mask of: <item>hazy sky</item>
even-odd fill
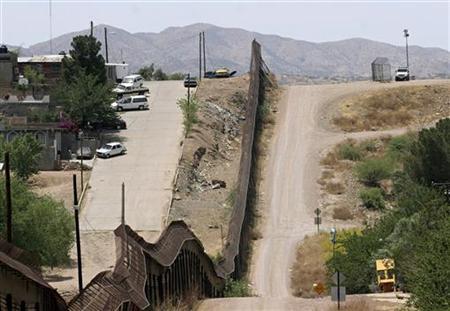
[[[327,1],[308,1],[304,2],[282,1],[261,2],[253,1],[239,2],[215,1],[124,1],[94,1],[84,0],[80,1],[52,0],[53,37],[69,32],[88,28],[91,19],[96,24],[107,24],[121,28],[131,32],[158,32],[170,26],[180,26],[200,22],[204,22],[226,27],[237,27],[268,34],[276,34],[297,39],[318,42],[339,40],[354,37],[361,37],[401,45],[405,44],[401,31],[407,27],[411,33],[410,44],[432,47],[440,47],[449,50],[449,23],[450,7],[447,1],[434,2],[428,1],[419,2],[391,1],[349,1],[345,2]],[[49,13],[49,0],[0,0],[2,9],[1,26],[4,43],[26,46],[46,40],[50,38]]]

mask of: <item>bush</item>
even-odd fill
[[[228,279],[225,286],[224,297],[246,297],[250,296],[250,289],[246,280],[242,279],[238,280]]]
[[[364,161],[360,163],[356,166],[356,173],[359,180],[365,183],[370,186],[376,186],[381,180],[389,178],[392,175],[394,168],[393,164],[391,160],[385,158],[377,159],[369,159]]]
[[[3,158],[5,151],[9,151],[10,155],[11,170],[21,179],[26,180],[32,175],[38,172],[38,164],[40,159],[42,148],[41,144],[30,134],[26,134],[15,137],[11,142],[7,142],[2,138],[0,138],[0,158]]]
[[[368,188],[360,191],[359,196],[362,201],[364,206],[369,209],[383,209],[385,206],[382,189],[378,188]]]
[[[400,160],[404,158],[409,155],[414,141],[414,137],[411,135],[402,135],[400,136],[394,137],[389,141],[388,146],[388,155],[392,157],[393,159]]]
[[[345,143],[341,145],[340,145],[338,150],[339,158],[353,161],[357,161],[361,160],[362,156],[362,152],[361,152],[360,148],[351,143]]]
[[[58,265],[68,263],[70,250],[73,244],[73,221],[71,215],[64,207],[62,203],[55,201],[49,197],[40,197],[29,190],[27,184],[18,179],[13,178],[11,185],[12,192],[13,226],[13,243],[18,246],[30,252],[38,258],[40,264],[47,265],[52,267]],[[5,195],[5,191],[4,178],[0,178],[0,201],[4,203]],[[0,221],[0,238],[4,233],[4,222]],[[5,216],[5,209],[4,204],[0,204],[0,214]]]
[[[412,155],[405,164],[407,170],[410,176],[417,181],[423,182],[430,185],[433,182],[450,182],[450,118],[440,120],[437,124],[435,128],[423,129],[419,134],[418,140],[414,143],[412,145],[411,151]]]
[[[177,104],[180,108],[182,110],[183,116],[183,124],[186,138],[190,132],[191,131],[194,124],[198,123],[197,112],[199,108],[199,106],[198,102],[195,98],[191,98],[189,102],[186,98],[183,98],[178,100]]]

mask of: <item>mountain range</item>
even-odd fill
[[[394,68],[405,65],[405,47],[359,38],[354,38],[330,42],[317,43],[248,31],[237,28],[226,28],[200,23],[181,27],[170,27],[158,33],[143,32],[133,33],[108,25],[98,25],[94,27],[94,34],[102,43],[102,51],[104,55],[104,27],[108,29],[109,62],[127,62],[134,73],[141,67],[153,63],[167,72],[190,72],[196,74],[198,70],[199,32],[205,31],[207,70],[222,67],[227,67],[240,73],[248,72],[251,40],[256,39],[262,46],[263,58],[273,72],[280,75],[294,75],[316,77],[340,77],[353,78],[370,77],[371,63],[376,57],[387,57]],[[449,60],[450,56],[449,51],[439,48],[413,46],[409,47],[411,73],[418,77],[448,76],[450,72]],[[72,38],[77,35],[89,33],[89,29],[62,35],[53,39],[53,51],[69,51]],[[50,43],[46,41],[20,50],[22,56],[49,54]]]

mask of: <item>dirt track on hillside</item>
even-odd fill
[[[408,129],[399,129],[387,131],[352,133],[332,132],[328,126],[331,115],[329,111],[334,109],[336,103],[343,98],[371,90],[422,84],[449,83],[449,81],[423,80],[406,83],[383,84],[367,82],[327,85],[297,86],[288,87],[281,102],[273,144],[267,165],[263,198],[266,203],[263,211],[262,238],[257,243],[253,255],[250,279],[254,294],[263,298],[210,300],[203,302],[199,310],[212,310],[217,308],[223,310],[313,310],[322,310],[329,301],[324,304],[324,299],[303,299],[293,298],[290,289],[290,268],[293,262],[297,244],[308,234],[314,233],[316,229],[313,223],[314,211],[319,205],[319,186],[316,182],[320,173],[319,163],[321,151],[347,138],[367,138],[390,134],[400,134]],[[332,226],[345,227],[346,223],[338,223],[323,219],[322,230],[329,230]]]

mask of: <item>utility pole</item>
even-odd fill
[[[121,221],[122,225],[125,225],[125,185],[123,181],[122,186],[122,206],[121,217]]]
[[[199,36],[199,80],[201,80],[202,74],[201,75],[202,71],[202,34],[200,31]]]
[[[206,72],[206,50],[205,52],[206,48],[205,37],[205,32],[202,32],[203,36],[203,73],[205,76]]]
[[[82,273],[82,268],[81,249],[80,240],[79,219],[79,209],[78,202],[77,189],[76,174],[73,174],[73,202],[75,221],[76,240],[77,252],[78,277],[79,292],[81,292],[83,288]]]
[[[408,70],[409,70],[409,62],[408,45],[408,40],[409,34],[407,29],[404,29],[404,34],[406,42],[406,62]]]
[[[104,34],[105,46],[105,51],[106,63],[109,63],[108,50],[108,46],[107,33],[107,29],[105,26],[104,30]]]
[[[12,243],[12,213],[11,194],[11,190],[10,169],[10,159],[9,152],[5,152],[4,156],[5,180],[5,184],[6,206],[6,232],[7,242]]]
[[[52,32],[52,2],[53,1],[49,0],[49,21],[50,39],[50,54],[53,54],[53,48],[52,41],[53,37]]]
[[[91,21],[90,24],[90,36],[93,37],[93,21]]]
[[[84,134],[82,130],[81,129],[79,133],[80,145],[80,168],[81,186],[81,192],[83,191],[84,185],[84,175],[83,160],[84,156],[83,153],[83,134]]]

